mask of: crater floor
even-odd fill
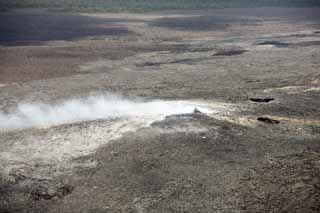
[[[319,8],[250,8],[246,9],[227,9],[203,11],[170,11],[140,14],[111,13],[83,14],[56,14],[46,11],[21,10],[1,13],[0,31],[6,31],[0,37],[0,119],[7,119],[9,115],[16,112],[21,104],[44,104],[54,106],[69,100],[111,94],[146,103],[154,101],[177,101],[197,103],[194,109],[182,112],[174,110],[159,119],[143,120],[118,117],[93,119],[56,125],[38,126],[23,124],[26,128],[10,130],[0,129],[0,212],[320,212],[320,41]],[[145,110],[143,106],[140,110],[142,115],[152,112],[152,107]],[[27,20],[25,26],[20,20]]]

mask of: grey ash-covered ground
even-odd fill
[[[2,114],[13,112],[19,103],[55,103],[73,98],[110,93],[133,99],[139,97],[147,101],[157,99],[195,101],[211,109],[214,113],[191,112],[187,114],[174,114],[140,127],[136,121],[121,119],[89,121],[77,123],[0,132],[0,212],[320,212],[320,60],[319,8],[252,8],[247,9],[226,9],[206,11],[178,11],[136,14],[113,13],[81,14],[54,14],[43,11],[17,11],[2,13],[0,16],[13,24],[0,23],[0,31],[5,29],[6,33],[0,36],[0,106]],[[36,29],[42,29],[40,35],[20,23],[23,16]],[[62,16],[69,20],[62,25]],[[28,33],[21,36],[21,28]],[[78,154],[71,153],[74,148]]]

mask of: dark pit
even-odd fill
[[[179,30],[203,31],[207,31],[222,30],[228,27],[233,24],[238,23],[242,24],[243,25],[251,25],[256,24],[257,20],[245,19],[238,18],[232,17],[223,16],[215,15],[217,16],[211,15],[206,16],[187,17],[167,18],[161,18],[156,20],[149,23],[151,26],[162,27]]]
[[[267,45],[271,45],[275,46],[279,48],[282,48],[289,47],[290,44],[288,43],[277,41],[262,41],[264,42],[260,42],[256,45],[264,46]]]
[[[206,59],[206,58],[198,58],[193,59],[181,59],[172,61],[164,62],[147,62],[140,64],[135,65],[138,67],[144,67],[155,66],[159,66],[167,64],[184,64],[191,65],[197,62],[199,62]]]
[[[250,101],[260,103],[268,103],[274,100],[274,98],[250,98]]]
[[[240,55],[246,52],[247,52],[247,50],[235,49],[231,50],[221,50],[214,54],[212,55],[215,56],[229,56]]]
[[[258,117],[257,120],[261,122],[263,122],[269,124],[280,124],[280,121],[266,117]]]
[[[305,41],[301,42],[294,44],[294,46],[301,47],[307,47],[314,46],[318,46],[320,45],[320,41]]]

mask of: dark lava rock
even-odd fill
[[[201,111],[196,108],[195,108],[193,113],[197,113],[195,114],[203,113]]]
[[[31,195],[34,201],[35,200],[49,200],[55,197],[61,198],[64,197],[69,194],[73,191],[74,187],[69,185],[64,185],[64,186],[57,188],[51,188],[43,186],[39,186],[31,191]]]

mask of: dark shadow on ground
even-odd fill
[[[163,27],[170,28],[178,30],[188,30],[197,31],[218,30],[222,30],[226,28],[232,24],[233,23],[240,23],[244,25],[248,25],[257,24],[258,20],[247,19],[243,18],[244,19],[237,17],[237,18],[222,16],[214,16],[210,15],[208,16],[201,16],[189,17],[167,18],[163,18],[150,22],[150,26]]]
[[[122,21],[117,19],[101,19],[77,15],[70,14],[35,12],[31,13],[25,12],[14,12],[12,13],[6,13],[0,14],[0,45],[8,46],[21,45],[34,45],[41,44],[48,41],[59,40],[76,40],[84,37],[95,36],[119,36],[128,34],[129,32],[126,28],[117,26],[114,22]]]
[[[297,8],[275,7],[263,7],[259,8],[232,8],[220,10],[196,11],[179,11],[179,14],[190,15],[190,17],[163,18],[150,22],[150,26],[163,27],[179,30],[205,31],[210,30],[222,30],[233,24],[250,25],[255,25],[259,24],[259,21],[267,19],[274,20],[281,19],[285,19],[293,21],[309,21],[316,27],[320,27],[320,7],[308,8]]]

